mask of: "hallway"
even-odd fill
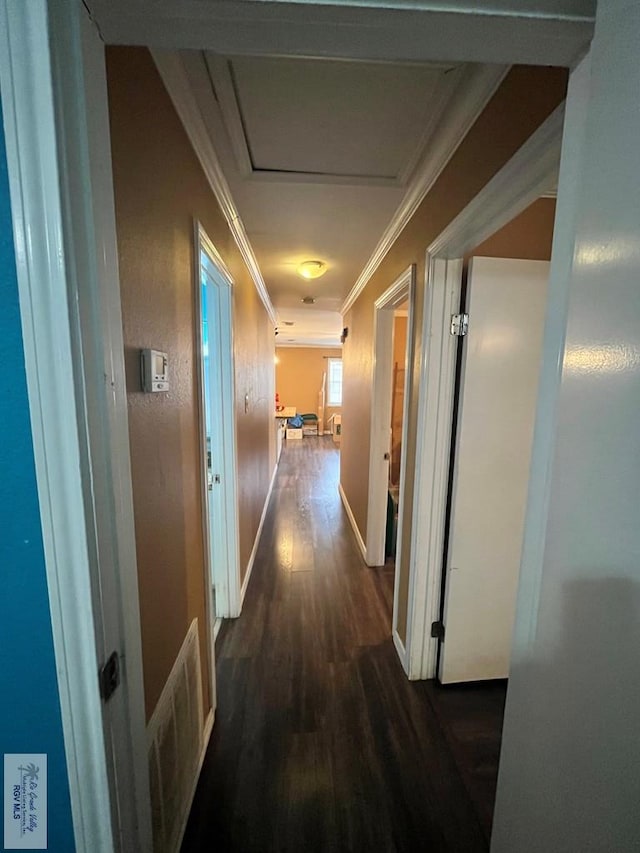
[[[339,452],[328,437],[285,443],[242,617],[224,625],[217,642],[218,703],[216,720],[184,839],[183,851],[370,851],[487,851],[495,787],[505,689],[503,684],[443,689],[430,682],[408,682],[402,670],[390,638],[393,574],[389,569],[370,569],[363,564],[338,495]]]

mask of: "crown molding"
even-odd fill
[[[460,77],[456,90],[431,138],[427,154],[416,170],[403,199],[372,254],[342,306],[341,310],[344,315],[353,305],[397,239],[416,211],[508,72],[510,66],[470,66]]]
[[[434,92],[429,115],[419,141],[412,155],[399,174],[399,184],[403,187],[411,186],[411,180],[425,158],[443,115],[455,100],[461,78],[466,74],[467,64],[443,66],[443,73]]]
[[[178,54],[159,50],[151,50],[151,54],[165,86],[192,145],[251,276],[259,296],[273,325],[276,325],[276,315],[254,252],[247,235],[239,213],[232,198],[231,191],[223,172],[183,66]]]
[[[231,59],[205,50],[202,55],[204,63],[218,107],[222,121],[226,129],[239,173],[243,179],[247,179],[253,174],[253,167],[245,130],[230,65]]]

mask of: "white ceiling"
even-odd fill
[[[282,309],[278,310],[278,318],[276,342],[276,346],[322,346],[329,347],[341,345],[340,341],[343,325],[341,315],[337,312],[331,312],[320,310],[314,310],[302,305],[300,308]]]
[[[417,63],[366,63],[349,61],[262,57],[221,57],[198,51],[182,51],[180,57],[279,319],[285,310],[300,309],[304,295],[316,298],[314,307],[304,307],[304,312],[332,312],[333,329],[339,333],[342,324],[337,313],[402,201],[417,169],[431,156],[430,143],[470,70],[462,66]],[[324,277],[307,282],[296,273],[297,266],[306,259],[322,259],[329,267]]]

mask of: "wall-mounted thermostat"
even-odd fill
[[[160,392],[169,390],[168,373],[168,358],[165,352],[158,351],[151,349],[143,349],[141,352],[141,364],[142,386],[144,392]]]

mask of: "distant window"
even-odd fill
[[[342,406],[342,360],[338,358],[328,358],[327,387],[327,406]]]

